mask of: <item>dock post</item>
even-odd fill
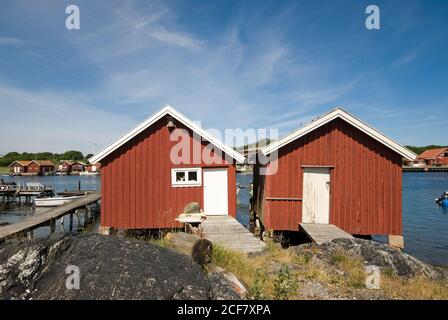
[[[70,213],[69,218],[70,218],[69,225],[69,230],[70,232],[73,231],[73,213]]]
[[[34,234],[33,230],[29,230],[31,231],[27,232],[27,239],[29,240],[33,240],[34,236]]]
[[[60,223],[61,231],[64,232],[65,231],[64,228],[64,217],[63,215],[60,219]]]
[[[56,221],[55,219],[51,219],[50,222],[50,232],[53,233],[55,232],[56,226]]]

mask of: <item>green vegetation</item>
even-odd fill
[[[419,155],[425,151],[426,150],[430,149],[443,148],[447,146],[435,145],[429,145],[427,146],[423,146],[419,147],[415,146],[404,146],[407,148],[412,151],[416,154]]]
[[[239,252],[229,250],[219,245],[215,244],[213,248],[212,263],[232,273],[249,288],[247,298],[256,300],[267,299],[277,299],[281,300],[294,299],[444,299],[448,299],[448,280],[433,280],[423,277],[417,277],[409,279],[397,277],[391,269],[382,270],[381,279],[381,285],[379,290],[368,290],[365,285],[366,274],[363,260],[346,252],[338,251],[329,254],[328,261],[322,258],[323,250],[313,247],[298,252],[288,249],[282,249],[278,244],[269,243],[264,253],[249,257]],[[154,244],[169,248],[172,244],[160,234],[159,236],[147,241]],[[314,285],[317,289],[310,288],[306,289],[306,283]],[[204,269],[214,270],[214,267]]]
[[[0,174],[9,174],[10,172],[10,171],[9,167],[6,167],[0,166]]]
[[[365,288],[366,275],[363,260],[352,256],[345,252],[336,252],[331,254],[328,263],[314,257],[320,253],[320,249],[312,248],[300,253],[296,253],[291,250],[281,248],[274,244],[269,244],[268,248],[264,254],[251,257],[215,245],[213,252],[213,263],[233,273],[249,287],[249,299],[311,299],[303,291],[302,283],[319,283],[328,293],[328,297],[339,299],[369,299],[373,298],[390,299],[448,299],[448,281],[436,281],[421,277],[410,279],[405,279],[395,276],[391,270],[386,270],[382,273],[380,290],[369,290]]]
[[[25,153],[14,152],[10,152],[1,157],[0,158],[0,167],[5,167],[9,166],[13,162],[19,160],[50,160],[57,164],[61,160],[87,161],[87,159],[92,155],[88,154],[85,158],[81,151],[71,150],[65,152],[61,154],[48,152],[33,153],[23,152]]]

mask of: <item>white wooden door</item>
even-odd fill
[[[328,224],[329,222],[330,185],[330,168],[304,168],[303,185],[303,194],[302,217],[302,222],[305,223]]]
[[[228,215],[228,192],[227,169],[225,168],[219,168],[215,169],[203,169],[203,173],[204,205],[204,212],[208,215]]]

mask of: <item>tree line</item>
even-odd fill
[[[20,160],[48,160],[52,161],[56,164],[61,160],[84,161],[87,162],[87,159],[94,155],[88,153],[85,157],[82,152],[74,150],[70,150],[63,153],[55,153],[47,152],[31,153],[25,152],[21,153],[17,152],[10,152],[0,157],[0,166],[4,167],[9,166],[12,162]]]

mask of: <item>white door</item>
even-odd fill
[[[228,192],[227,169],[225,168],[219,168],[215,169],[203,169],[203,173],[204,203],[204,212],[208,215],[228,215]]]
[[[303,194],[302,217],[302,222],[304,223],[329,224],[329,213],[330,191],[330,168],[304,168],[303,185]]]

